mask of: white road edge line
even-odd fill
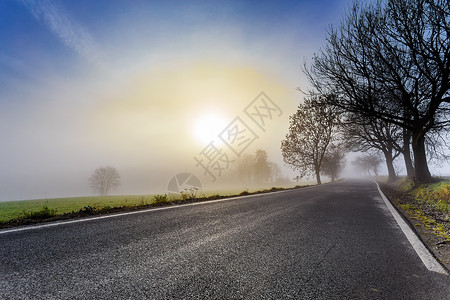
[[[376,183],[379,193],[389,210],[407,238],[410,243],[420,258],[428,270],[431,271],[446,275],[449,275],[442,265],[438,262],[428,249],[399,214],[381,190],[377,182],[373,181]]]
[[[105,215],[96,217],[88,217],[81,219],[72,220],[66,221],[55,221],[55,223],[51,223],[39,225],[34,225],[26,227],[14,228],[12,229],[0,230],[0,234],[12,233],[16,232],[32,230],[49,227],[53,227],[67,224],[78,223],[97,220],[102,219],[113,218],[121,216],[136,214],[140,214],[150,212],[172,209],[186,207],[186,206],[203,205],[211,203],[214,203],[239,199],[258,196],[262,195],[279,193],[293,191],[292,189],[287,190],[277,191],[273,192],[241,196],[227,198],[207,201],[198,202],[186,204],[182,204],[174,206],[168,206],[157,208],[150,208],[148,209],[129,212]],[[302,190],[317,187],[316,185],[302,188]]]

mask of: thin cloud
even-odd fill
[[[83,27],[72,20],[70,18],[62,6],[58,5],[54,0],[18,0],[24,5],[25,5],[35,18],[39,21],[44,22],[53,33],[66,45],[87,58],[92,62],[97,63],[99,62],[99,55],[97,47],[90,33]]]

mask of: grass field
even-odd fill
[[[54,211],[58,215],[68,213],[77,212],[86,208],[97,210],[118,207],[128,207],[150,205],[155,203],[155,195],[151,194],[149,195],[131,195],[109,196],[94,196],[82,197],[60,198],[43,199],[3,202],[0,202],[0,223],[5,222],[19,218],[23,218],[25,214],[35,213],[47,209]],[[225,189],[221,190],[211,190],[205,191],[196,195],[192,195],[192,198],[204,198],[221,195],[222,196],[237,195],[244,191],[241,189]],[[169,196],[167,200],[180,200],[181,196]],[[257,189],[245,190],[250,193],[258,191]]]
[[[56,213],[59,214],[69,213],[73,211],[77,211],[86,207],[91,207],[97,209],[108,207],[132,206],[150,204],[153,202],[154,195],[123,195],[119,196],[97,196],[83,197],[61,198],[26,200],[20,201],[0,202],[0,222],[4,222],[19,217],[24,212],[40,211],[45,206],[51,209],[56,209]]]

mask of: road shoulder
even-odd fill
[[[390,202],[402,216],[405,221],[409,223],[408,225],[412,229],[438,261],[447,269],[447,273],[450,273],[450,243],[443,238],[436,234],[435,227],[431,226],[428,218],[420,218],[414,211],[403,209],[404,205],[413,201],[412,197],[406,193],[401,192],[386,184],[382,183],[378,183],[380,188]]]

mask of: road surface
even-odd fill
[[[13,232],[0,231],[0,299],[321,299],[450,299],[450,276],[428,271],[386,207],[373,181],[345,181],[316,187],[250,196],[231,200],[176,207],[114,217]]]

